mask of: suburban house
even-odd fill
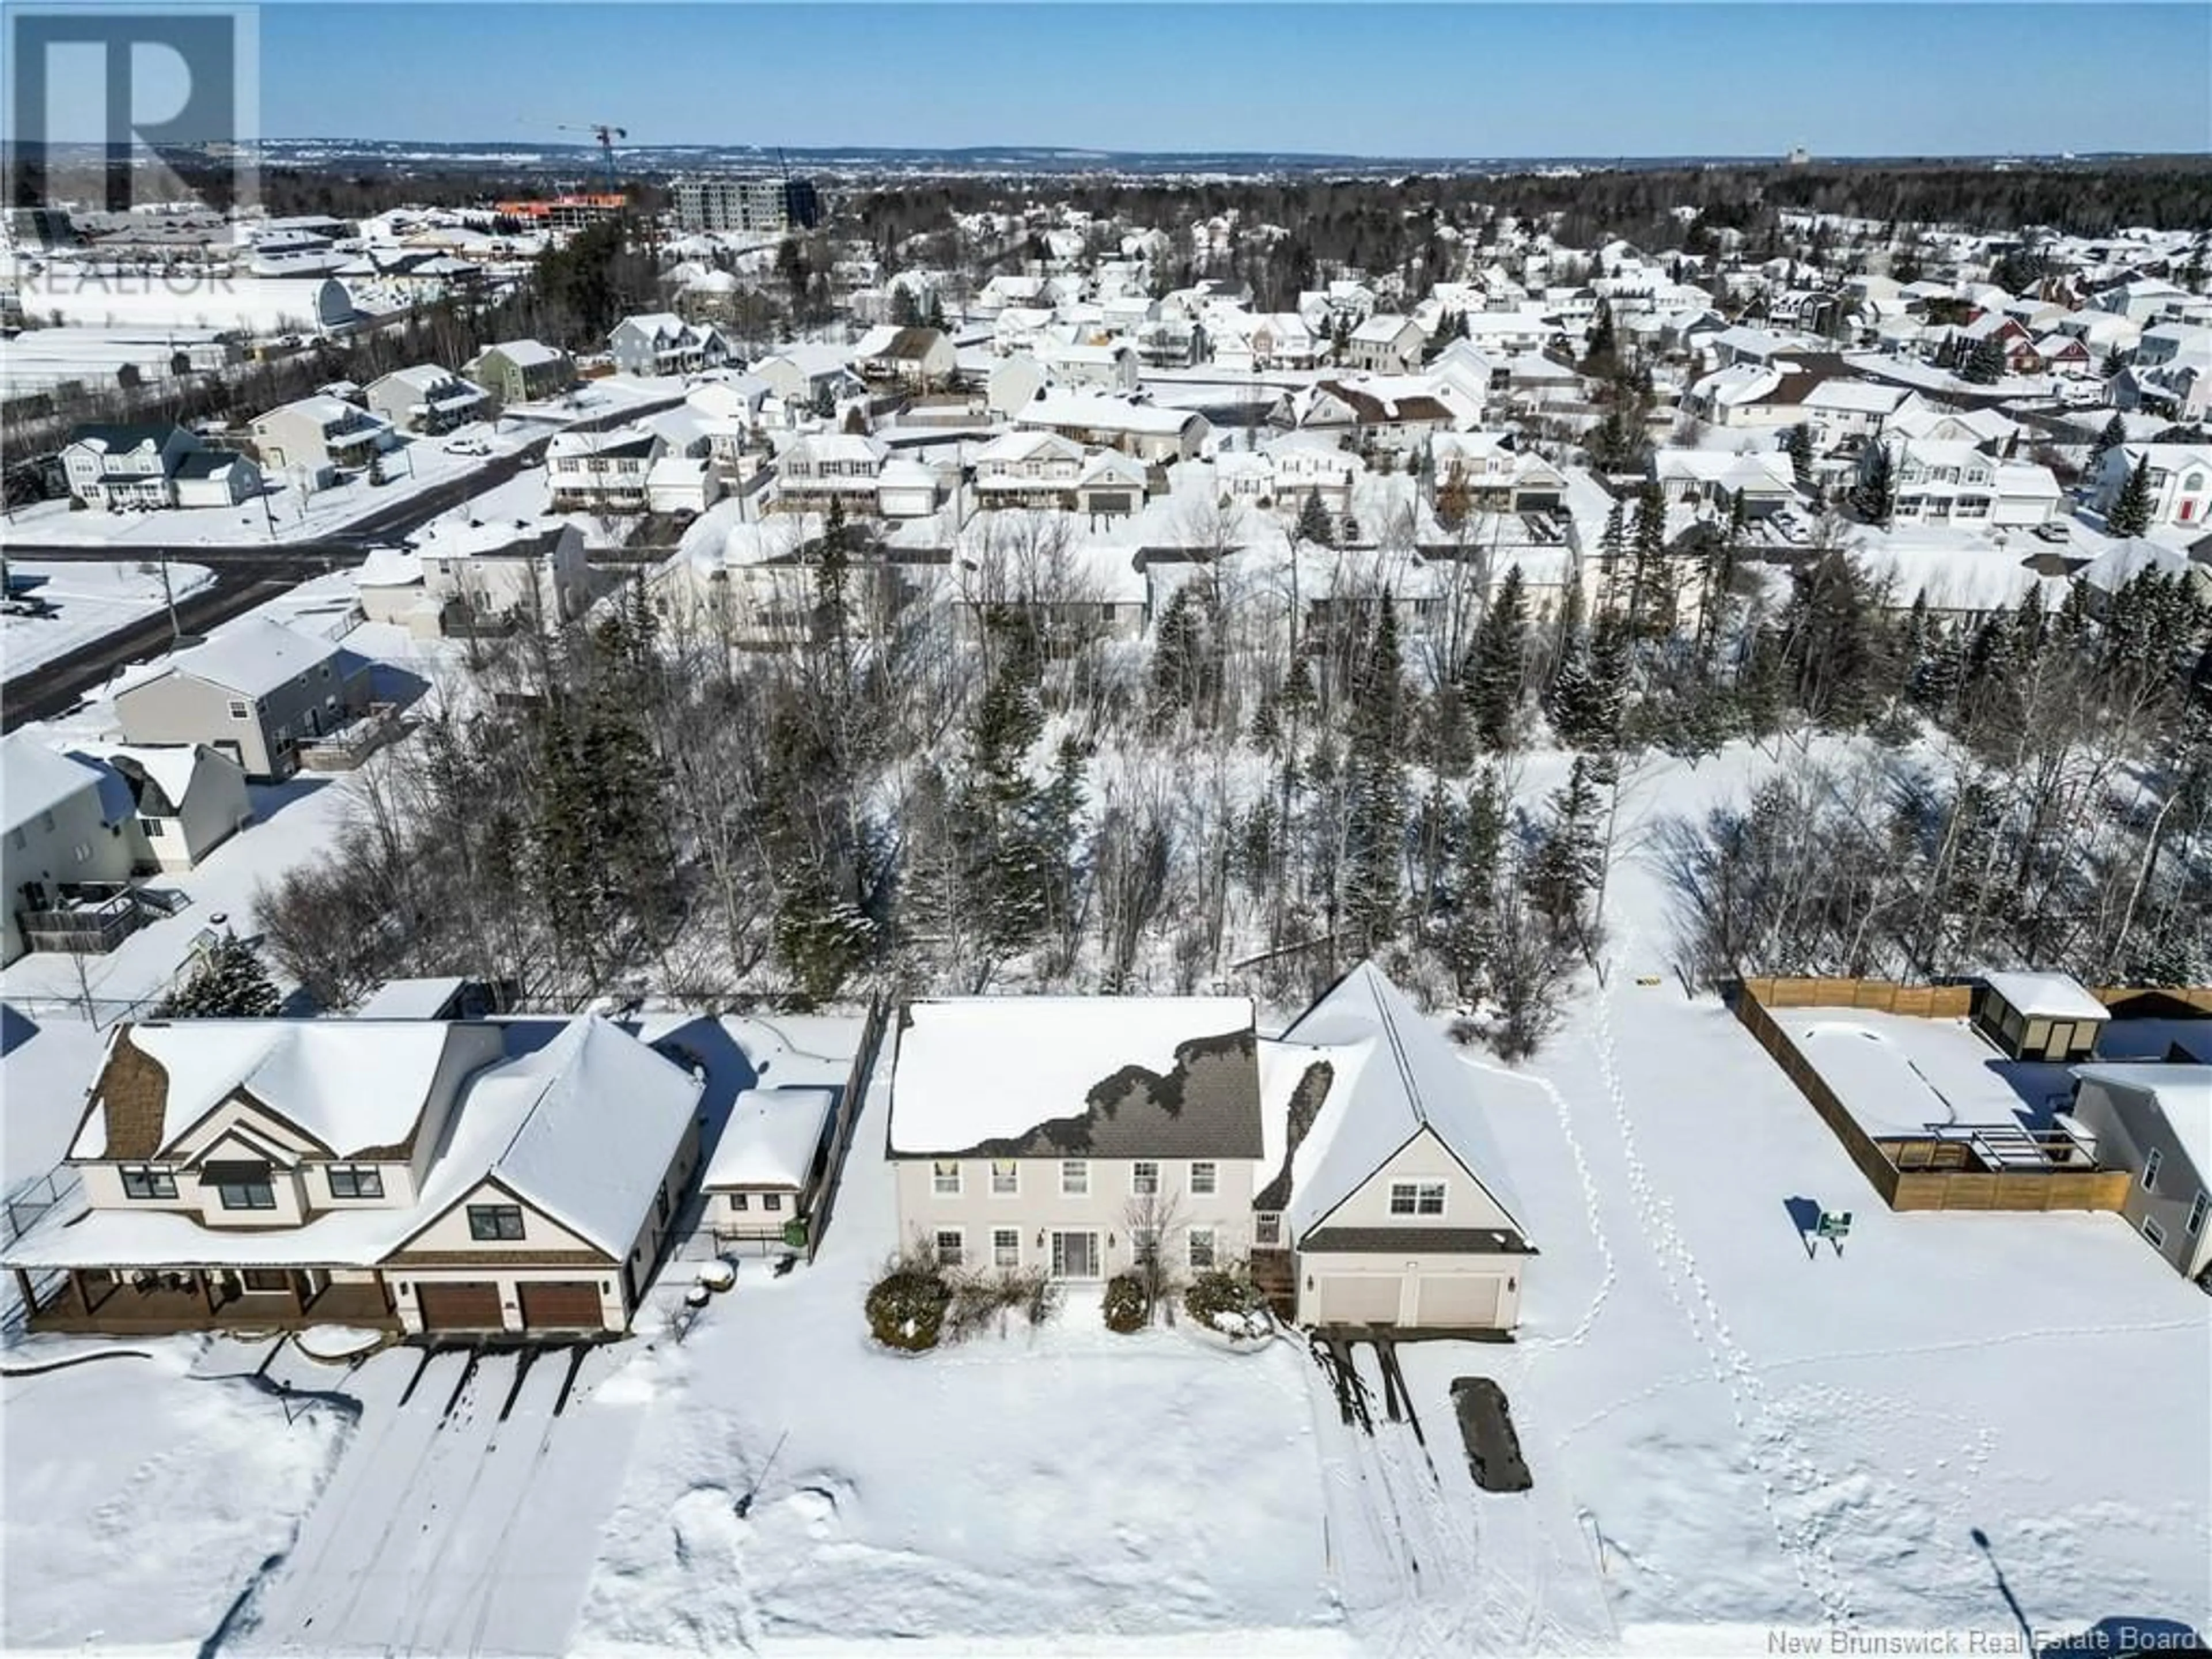
[[[1789,457],[1773,451],[1737,454],[1722,451],[1668,447],[1654,450],[1650,461],[1651,475],[1669,506],[1711,506],[1729,512],[1740,499],[1747,519],[1768,516],[1785,506],[1796,496],[1794,475]]]
[[[1302,507],[1308,495],[1317,494],[1323,508],[1337,515],[1349,512],[1354,487],[1368,471],[1361,459],[1322,432],[1302,430],[1282,434],[1263,442],[1258,455],[1267,464],[1267,487],[1260,500],[1264,505],[1271,496],[1274,504],[1293,512]]]
[[[435,520],[416,535],[409,551],[374,553],[358,574],[360,595],[368,620],[396,623],[420,637],[437,637],[501,628],[519,621],[545,629],[581,617],[591,599],[591,581],[580,529],[553,518],[485,522],[455,514]]]
[[[71,495],[88,507],[112,510],[134,507],[227,506],[259,495],[263,485],[259,470],[249,458],[233,451],[209,448],[189,428],[167,423],[82,425],[74,429],[61,450],[64,475]]]
[[[648,479],[653,464],[667,451],[665,441],[652,430],[633,425],[607,430],[569,430],[556,434],[548,443],[545,468],[550,512],[575,510],[640,514],[648,509]]]
[[[133,872],[135,860],[127,828],[135,807],[120,779],[101,765],[63,754],[27,728],[0,737],[0,893],[4,893],[4,953],[0,961],[13,961],[31,948],[108,949],[138,926],[138,912],[121,887]]]
[[[1390,381],[1324,380],[1285,395],[1269,415],[1270,424],[1343,436],[1360,445],[1401,453],[1419,451],[1436,434],[1457,428],[1461,416],[1426,380],[1395,377]]]
[[[331,471],[366,468],[374,454],[392,446],[394,441],[389,422],[359,407],[331,396],[318,394],[283,405],[256,418],[249,428],[264,467],[271,471],[302,471],[314,477]]]
[[[815,343],[797,343],[782,347],[753,364],[749,372],[769,386],[787,410],[808,410],[823,402],[831,403],[858,392],[862,388],[850,365],[848,350],[844,347]]]
[[[1890,435],[1880,440],[1890,457],[1893,494],[1892,521],[1908,525],[1926,523],[2035,526],[2060,515],[2063,494],[2050,470],[2039,465],[2002,461],[1969,442]],[[1873,465],[1870,445],[1860,461],[1863,476]]]
[[[489,401],[485,389],[435,365],[417,365],[392,371],[369,384],[364,392],[368,409],[396,428],[433,436],[482,416]]]
[[[609,350],[618,371],[639,376],[668,376],[696,373],[729,362],[734,355],[726,339],[712,325],[687,323],[672,313],[629,316],[617,324],[610,334]]]
[[[1881,433],[1885,423],[1901,409],[1917,401],[1917,394],[1907,387],[1869,380],[1833,379],[1822,381],[1806,392],[1801,406],[1812,447],[1819,454],[1854,448]]]
[[[1102,450],[1090,454],[1076,483],[1076,509],[1095,520],[1131,516],[1144,506],[1151,493],[1151,474],[1143,464],[1115,450]]]
[[[1683,398],[1684,410],[1710,424],[1731,428],[1776,428],[1805,423],[1808,418],[1807,401],[1823,382],[1845,377],[1847,371],[1842,358],[1830,354],[1807,354],[1788,360],[1742,359],[1696,380]]]
[[[1158,406],[1131,398],[1088,391],[1051,392],[1034,399],[1015,416],[1015,425],[1026,429],[1052,431],[1083,445],[1115,449],[1147,463],[1169,463],[1197,458],[1212,432],[1211,423],[1196,411]]]
[[[1178,1277],[1249,1258],[1255,1279],[1300,1323],[1509,1330],[1517,1322],[1522,1260],[1533,1252],[1505,1188],[1469,1073],[1443,1039],[1370,963],[1335,985],[1278,1041],[1257,1036],[1249,1000],[1217,997],[982,997],[913,1001],[898,1018],[887,1153],[894,1166],[901,1233],[950,1267],[1042,1270],[1057,1279],[1096,1282],[1156,1255]],[[979,1072],[977,1053],[1004,1056],[1006,1066]]]
[[[1321,363],[1326,344],[1297,313],[1270,313],[1218,318],[1211,331],[1211,360],[1217,368],[1229,373],[1251,373],[1314,368]]]
[[[494,343],[465,365],[465,375],[501,405],[544,401],[563,394],[575,385],[577,377],[573,360],[567,352],[527,338]]]
[[[878,439],[858,434],[817,433],[792,441],[778,453],[773,506],[782,511],[825,510],[836,500],[848,515],[873,516],[877,510],[881,474],[890,457],[889,447]]]
[[[1034,349],[1033,358],[1051,384],[1073,388],[1094,388],[1110,392],[1133,392],[1139,387],[1140,366],[1135,351],[1126,344],[1064,344],[1046,340]]]
[[[200,1328],[287,1328],[331,1322],[433,1336],[451,1333],[568,1340],[623,1334],[659,1261],[697,1157],[699,1080],[617,1026],[590,1015],[566,1021],[324,1019],[136,1021],[114,1028],[66,1160],[82,1180],[78,1197],[57,1206],[5,1249],[33,1329],[129,1334]]]
[[[886,1152],[894,1166],[901,1238],[921,1242],[945,1267],[1044,1270],[1057,1280],[1097,1281],[1129,1270],[1153,1252],[1175,1271],[1200,1271],[1245,1256],[1251,1245],[1253,1182],[1264,1151],[1253,1003],[1243,998],[1028,996],[933,999],[908,1003],[899,1014]],[[996,1054],[1003,1063],[977,1067],[978,1054]]]
[[[2212,1207],[2212,1064],[2097,1063],[2076,1066],[2071,1117],[2088,1139],[2100,1166],[2128,1170],[2134,1177],[2120,1212],[2155,1249],[2188,1279],[2203,1283],[2212,1271],[2212,1226],[2208,1226],[2208,1207]]]
[[[228,625],[204,642],[164,658],[115,694],[115,714],[129,744],[204,743],[235,761],[254,781],[278,781],[297,769],[299,748],[313,738],[342,727],[367,708],[371,665],[335,643],[264,618],[246,618]]]
[[[1477,511],[1520,513],[1557,511],[1564,499],[1566,481],[1558,469],[1538,454],[1506,447],[1496,434],[1447,432],[1433,439],[1430,449],[1434,477],[1430,492],[1432,506],[1437,495],[1463,492],[1467,506]]]
[[[863,380],[916,391],[940,389],[953,379],[957,366],[954,348],[949,337],[941,330],[921,326],[896,327],[886,325],[869,330],[853,348],[853,364]]]
[[[830,1167],[839,1091],[829,1086],[792,1086],[745,1091],[737,1097],[701,1179],[702,1225],[721,1244],[764,1251],[803,1249]]]
[[[1050,431],[1015,431],[1002,434],[973,453],[974,489],[980,507],[1074,507],[1076,483],[1084,471],[1085,452],[1081,445]]]
[[[1400,374],[1412,371],[1419,366],[1426,337],[1419,323],[1409,317],[1379,313],[1368,317],[1350,331],[1343,355],[1346,365],[1355,369],[1376,374]]]
[[[189,870],[251,820],[253,811],[244,769],[235,760],[204,743],[130,747],[106,744],[75,757],[112,770],[127,787],[134,815],[126,827],[135,874]]]
[[[2137,465],[2145,465],[2151,494],[2150,526],[2198,526],[2212,515],[2212,445],[2150,443],[2118,445],[2108,451],[2091,480],[2094,499],[2100,511],[2110,513]]]

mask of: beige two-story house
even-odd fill
[[[264,618],[246,618],[228,626],[200,645],[173,654],[125,685],[114,696],[115,712],[126,741],[133,744],[204,743],[234,761],[255,781],[282,781],[297,769],[301,746],[349,723],[368,706],[372,664],[331,641]]]
[[[33,1328],[125,1334],[197,1328],[287,1328],[325,1322],[435,1336],[449,1333],[568,1340],[624,1333],[658,1261],[697,1158],[697,1079],[620,1028],[591,1016],[563,1022],[398,1019],[140,1021],[115,1028],[67,1158],[80,1188],[6,1248]]]

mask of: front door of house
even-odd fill
[[[1068,1231],[1052,1233],[1052,1276],[1058,1279],[1096,1279],[1099,1275],[1098,1241],[1097,1232]]]

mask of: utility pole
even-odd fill
[[[182,633],[173,592],[168,549],[165,545],[158,550],[161,576],[165,604],[172,628],[173,645],[181,641]]]

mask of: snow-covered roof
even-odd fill
[[[159,1157],[221,1103],[242,1092],[340,1158],[407,1141],[422,1115],[451,1037],[451,1026],[416,1022],[236,1019],[142,1022],[118,1027],[100,1078],[110,1078],[124,1042],[152,1061],[164,1075],[159,1097],[160,1125],[149,1151],[133,1156]],[[108,1099],[99,1093],[70,1151],[76,1159],[117,1156]]]
[[[5,826],[13,828],[52,810],[82,790],[99,787],[102,774],[95,764],[65,755],[50,745],[37,732],[25,727],[0,738],[0,812],[4,812]]]
[[[922,1000],[904,1009],[895,1067],[889,1146],[893,1155],[955,1154],[994,1141],[1011,1141],[1055,1120],[1082,1119],[1099,1086],[1136,1066],[1162,1076],[1174,1071],[1184,1045],[1244,1036],[1248,1055],[1255,1015],[1249,998],[1147,996],[1012,996]],[[1257,1153],[1257,1070],[1251,1079],[1253,1153]]]
[[[414,553],[393,547],[372,548],[353,575],[356,586],[361,588],[391,588],[410,586],[422,582],[423,574],[421,558]]]
[[[1874,381],[1852,379],[1827,380],[1813,387],[1802,400],[1804,408],[1885,414],[1893,411],[1906,399],[1915,395],[1910,388]]]
[[[458,975],[391,979],[380,987],[355,1013],[356,1018],[400,1018],[422,1020],[436,1018],[468,981]]]
[[[2103,1022],[2110,1018],[2109,1010],[2069,975],[2042,972],[2004,971],[1984,974],[1984,982],[2024,1017]]]
[[[2185,548],[2145,538],[2133,538],[2113,542],[2076,574],[2079,580],[2106,592],[2116,592],[2148,569],[2170,576],[2191,569],[2193,563]]]
[[[2212,1066],[2175,1064],[2124,1064],[2096,1063],[2074,1067],[2074,1076],[2151,1095],[2200,1178],[2212,1178]]]
[[[505,1127],[502,1120],[519,1111],[520,1120],[484,1170],[533,1206],[618,1261],[625,1259],[694,1116],[702,1085],[679,1066],[597,1015],[571,1020],[552,1042],[483,1076],[471,1091],[461,1118],[462,1133]],[[459,1135],[447,1157],[462,1150]]]
[[[483,349],[487,352],[496,350],[514,367],[523,368],[560,362],[563,356],[562,352],[533,339],[518,339],[495,343]]]
[[[1291,1190],[1285,1214],[1294,1242],[1321,1223],[1425,1127],[1433,1133],[1526,1237],[1519,1211],[1477,1094],[1475,1076],[1435,1029],[1370,961],[1346,974],[1285,1032],[1282,1043],[1319,1050],[1335,1072],[1328,1097],[1291,1158]]]
[[[1120,396],[1073,392],[1048,392],[1023,406],[1017,413],[1017,422],[1026,426],[1068,427],[1164,435],[1179,434],[1191,422],[1203,418],[1194,411],[1139,403]]]
[[[1349,337],[1355,342],[1370,343],[1392,344],[1413,319],[1407,317],[1378,313],[1366,319],[1352,331]]]
[[[173,806],[181,808],[202,766],[216,752],[198,744],[141,745],[100,744],[98,754],[112,763],[118,760],[132,763],[155,785]]]
[[[743,1091],[737,1097],[700,1184],[708,1191],[740,1187],[797,1188],[805,1185],[840,1091],[829,1086],[795,1086]]]
[[[221,629],[201,644],[174,653],[134,684],[143,684],[167,672],[185,673],[246,697],[262,697],[340,654],[341,647],[331,641],[317,638],[264,617],[247,617]]]

